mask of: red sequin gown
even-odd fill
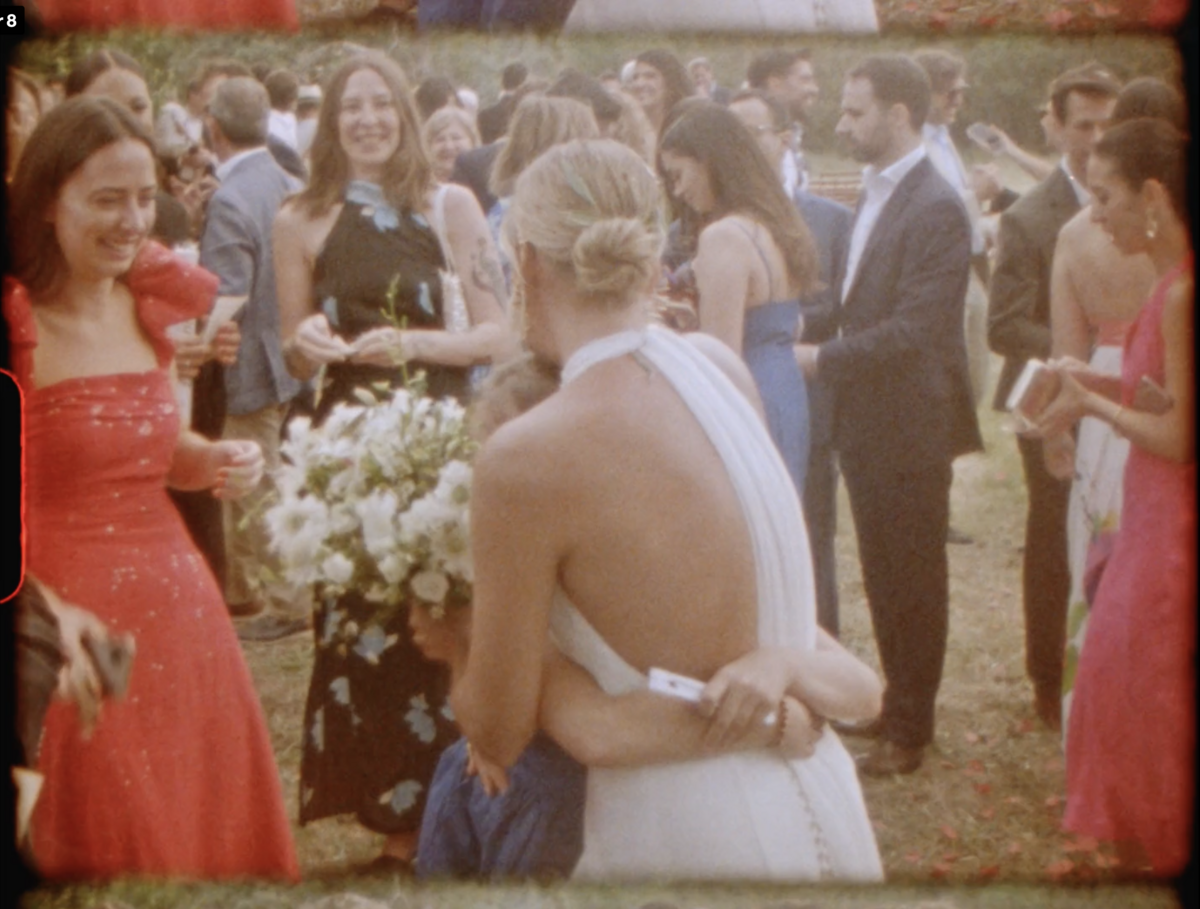
[[[86,30],[107,30],[115,28],[162,28],[188,30],[296,30],[299,24],[294,0],[36,0],[45,28],[55,31]]]
[[[70,378],[38,389],[31,380],[36,331],[27,291],[10,278],[5,282],[4,313],[10,324],[13,369],[24,392],[27,569],[67,599],[92,611],[114,631],[133,633],[137,649],[126,699],[105,704],[92,737],[83,739],[75,706],[55,701],[47,717],[39,768],[46,780],[33,820],[33,847],[40,871],[48,878],[108,878],[125,875],[219,879],[254,877],[296,879],[298,868],[279,777],[259,701],[220,591],[168,497],[164,484],[179,434],[179,419],[167,369],[173,353],[165,326],[206,313],[218,287],[215,276],[181,262],[160,245],[147,244],[126,279],[161,367],[150,371]]]
[[[1195,714],[1196,518],[1196,464],[1170,461],[1131,445],[1124,476],[1123,511],[1113,550],[1096,595],[1079,664],[1067,738],[1067,829],[1110,841],[1136,841],[1142,845],[1158,874],[1180,873],[1188,857],[1194,771]],[[1191,262],[1167,274],[1147,300],[1127,338],[1122,367],[1122,399],[1127,407],[1143,374],[1164,385],[1163,309],[1168,290]]]

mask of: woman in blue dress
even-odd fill
[[[666,131],[660,145],[660,164],[673,195],[703,221],[692,266],[697,289],[700,330],[714,336],[741,353],[755,379],[771,433],[798,491],[803,491],[809,448],[807,392],[792,349],[800,328],[800,298],[814,287],[819,270],[813,237],[749,129],[734,114],[714,103],[702,103],[689,110]]]

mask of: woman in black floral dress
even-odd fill
[[[442,190],[446,240],[461,280],[472,328],[456,334],[445,330],[439,272],[446,264],[430,220],[436,192],[406,79],[398,66],[382,55],[367,54],[347,62],[331,79],[312,148],[312,178],[308,188],[283,207],[275,226],[274,253],[286,362],[294,376],[320,379],[317,420],[325,418],[334,403],[353,399],[353,389],[383,380],[397,384],[403,377],[397,358],[426,373],[430,396],[464,396],[469,367],[490,362],[512,349],[511,335],[503,323],[503,280],[485,219],[470,191],[452,186]],[[457,737],[446,702],[447,682],[441,666],[428,662],[412,644],[404,610],[383,623],[376,617],[377,605],[354,592],[318,603],[314,623],[316,646],[314,668],[306,709],[301,770],[300,823],[352,812],[365,827],[386,835],[382,865],[411,863],[429,783],[441,751]]]

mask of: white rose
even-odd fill
[[[379,561],[377,566],[380,573],[388,584],[393,585],[399,584],[407,574],[410,567],[408,559],[400,553],[390,553]]]
[[[411,590],[417,597],[426,602],[435,604],[443,602],[449,591],[450,585],[445,575],[438,571],[424,570],[414,575],[410,582]]]
[[[340,586],[345,586],[352,578],[354,570],[354,563],[342,553],[334,553],[322,562],[322,573],[327,581]]]
[[[368,552],[376,556],[387,551],[393,547],[396,535],[393,520],[399,504],[394,493],[388,490],[377,490],[356,504],[355,511],[362,523],[364,545]]]

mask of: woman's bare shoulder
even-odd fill
[[[1167,288],[1164,303],[1164,319],[1182,319],[1186,317],[1190,322],[1193,316],[1194,298],[1194,274],[1189,270],[1184,272]]]
[[[564,480],[584,453],[581,447],[584,443],[578,411],[565,399],[572,396],[559,392],[519,416],[503,424],[484,443],[475,458],[475,481],[503,490],[506,496],[521,496],[533,492],[557,494],[560,479]]]
[[[296,197],[291,197],[280,209],[275,218],[273,228],[273,241],[311,253],[319,249],[328,235],[342,208],[340,203],[333,205],[327,212],[315,217],[308,213],[298,202]]]
[[[749,233],[752,233],[750,221],[739,215],[731,214],[718,219],[707,225],[699,234],[698,243],[702,246],[708,246],[715,250],[724,249],[733,249],[740,250],[748,247],[750,242]]]
[[[702,332],[695,332],[685,335],[686,339],[717,366],[750,401],[756,408],[761,409],[760,398],[752,375],[742,359],[735,351],[719,339]]]

